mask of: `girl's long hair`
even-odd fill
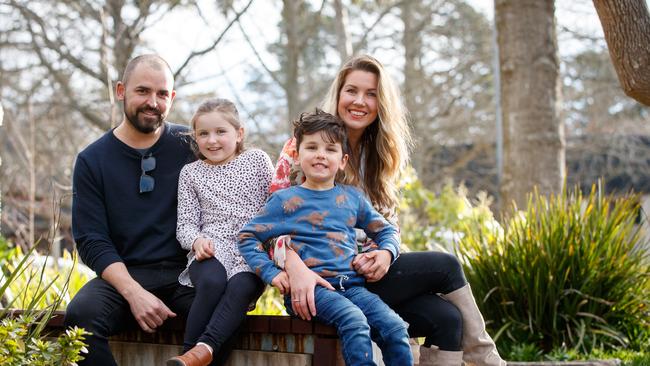
[[[366,128],[361,138],[359,150],[354,151],[344,173],[342,182],[361,187],[367,194],[374,206],[394,211],[398,204],[398,182],[401,174],[408,163],[412,139],[407,119],[407,113],[400,96],[399,90],[380,62],[369,55],[360,55],[352,58],[343,65],[332,84],[323,102],[323,110],[337,115],[339,96],[348,74],[355,70],[359,70],[374,73],[378,80],[377,94],[378,118]],[[365,166],[359,166],[365,162]],[[363,155],[365,160],[361,161]]]

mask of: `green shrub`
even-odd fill
[[[502,233],[485,234],[484,229],[472,230],[470,226],[459,247],[458,254],[463,262],[468,280],[472,285],[475,295],[501,350],[505,353],[511,352],[516,344],[535,344],[545,352],[562,346],[586,352],[596,348],[630,347],[640,349],[647,344],[650,333],[650,272],[647,243],[635,222],[639,209],[637,196],[629,195],[618,198],[604,195],[595,185],[588,196],[583,196],[579,190],[548,198],[535,193],[531,195],[526,211],[512,213]]]
[[[94,272],[85,266],[77,262],[76,257],[65,250],[62,257],[56,260],[48,255],[42,255],[35,251],[24,253],[20,247],[10,247],[8,243],[0,243],[0,255],[2,259],[0,279],[7,274],[13,272],[19,267],[15,277],[10,281],[3,293],[1,304],[5,306],[11,302],[13,308],[23,309],[27,308],[42,309],[56,303],[59,310],[64,309],[73,297],[83,285],[95,276]],[[46,283],[49,286],[41,298],[34,295],[41,290]]]
[[[573,349],[568,349],[565,347],[560,347],[562,348],[555,349],[536,360],[553,361],[574,361],[597,360],[607,360],[616,359],[620,360],[622,366],[642,366],[640,365],[650,366],[650,353],[639,351],[633,351],[626,349],[618,349],[606,351],[601,349],[595,349],[587,354],[577,352]],[[515,358],[507,358],[511,360]]]
[[[11,248],[5,240],[0,237],[0,255],[4,256],[0,265],[0,296],[2,303],[0,310],[0,364],[12,366],[34,365],[41,366],[58,365],[62,366],[75,365],[77,361],[83,359],[81,353],[87,352],[83,341],[88,332],[78,328],[70,328],[54,340],[44,333],[45,327],[56,309],[60,307],[67,289],[72,268],[68,268],[68,275],[61,276],[57,275],[52,278],[46,277],[47,257],[46,255],[38,270],[33,266],[37,257],[34,250],[35,246],[23,255],[19,249]],[[9,309],[13,307],[20,307],[24,314],[16,318]],[[58,283],[60,277],[65,279]]]
[[[283,297],[276,288],[271,286],[267,286],[265,290],[258,300],[255,309],[249,312],[248,311],[248,315],[287,315],[287,312],[285,310]]]
[[[501,349],[502,356],[508,360],[527,361],[537,361],[543,359],[543,352],[537,344],[531,343],[522,343],[520,344],[514,344],[509,350],[507,356]]]
[[[419,251],[424,250],[438,250],[453,252],[459,240],[465,236],[468,226],[483,231],[485,235],[495,232],[500,232],[500,227],[489,207],[491,200],[484,192],[480,193],[475,201],[471,202],[467,195],[467,189],[462,185],[455,188],[451,182],[447,183],[438,194],[424,188],[412,171],[403,182],[401,186],[402,197],[399,208],[401,239],[405,250]]]
[[[83,358],[80,354],[88,352],[83,341],[87,333],[82,329],[75,327],[68,330],[52,341],[33,332],[34,325],[40,322],[46,318],[39,319],[35,315],[22,315],[17,318],[5,317],[0,323],[0,363],[4,365],[17,366],[35,366],[74,365]]]

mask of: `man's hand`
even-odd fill
[[[137,287],[127,290],[125,298],[129,303],[131,311],[139,325],[145,332],[153,333],[157,327],[161,326],[165,320],[177,316],[158,298],[138,285]]]
[[[368,282],[375,282],[380,280],[389,270],[392,259],[391,253],[387,250],[380,250],[382,249],[358,254],[353,260],[352,265],[357,272],[365,277]]]
[[[292,306],[294,313],[304,320],[311,320],[317,313],[314,296],[314,290],[317,285],[322,286],[330,290],[335,290],[331,284],[307,267],[297,254],[292,250],[287,250],[287,256],[285,264],[285,269],[289,278]]]
[[[195,257],[197,261],[201,261],[213,257],[215,253],[213,247],[212,240],[207,238],[199,237],[194,241],[193,245],[193,249],[195,253]]]
[[[277,288],[282,295],[289,293],[290,289],[290,285],[289,278],[286,272],[282,270],[279,274],[274,277],[271,283],[271,285]]]
[[[176,316],[161,300],[145,289],[131,277],[124,263],[120,262],[115,262],[110,265],[102,272],[101,277],[115,288],[124,298],[129,303],[130,309],[140,327],[146,332],[151,333],[167,319]]]

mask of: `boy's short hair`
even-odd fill
[[[298,119],[293,122],[294,129],[293,133],[296,140],[296,149],[299,149],[301,143],[305,135],[310,135],[319,132],[323,133],[327,141],[331,143],[340,143],[342,148],[343,154],[348,154],[349,150],[347,130],[343,121],[338,117],[324,111],[318,108],[313,112],[303,112]]]

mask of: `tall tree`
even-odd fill
[[[412,162],[418,173],[419,178],[431,189],[441,188],[450,176],[459,171],[470,169],[467,165],[475,156],[489,154],[494,140],[494,115],[492,75],[492,58],[493,52],[490,23],[484,15],[462,0],[429,0],[420,2],[405,1],[400,4],[400,16],[404,31],[400,44],[403,48],[404,59],[402,88],[405,103],[408,108],[412,127],[415,132],[418,153],[412,155]],[[445,145],[462,145],[471,147],[451,161],[445,159],[443,150]]]
[[[495,17],[499,55],[499,65],[502,78],[501,83],[501,92],[504,141],[504,164],[503,179],[500,189],[503,206],[514,202],[520,207],[524,206],[528,195],[536,185],[542,194],[547,194],[560,191],[564,180],[565,172],[565,149],[564,128],[559,116],[560,89],[558,48],[557,44],[554,0],[495,0]]]
[[[113,82],[117,79],[136,48],[141,42],[141,35],[151,23],[151,18],[170,10],[181,4],[177,1],[159,0],[142,2],[121,0],[109,0],[102,2],[74,2],[33,0],[29,2],[16,0],[2,0],[3,4],[15,12],[12,20],[15,27],[20,30],[9,42],[15,44],[22,57],[34,66],[33,71],[52,81],[53,88],[58,88],[57,103],[64,104],[70,111],[78,114],[85,120],[102,130],[106,130],[116,123],[115,103],[112,97]]]
[[[622,88],[627,95],[643,104],[650,106],[650,56],[650,14],[645,0],[594,0],[593,2],[602,25],[609,50],[610,56]]]
[[[337,41],[337,47],[340,57],[342,63],[346,61],[353,54],[353,48],[350,37],[349,28],[349,22],[348,9],[342,2],[342,0],[334,0],[333,5],[335,9],[335,17]]]

